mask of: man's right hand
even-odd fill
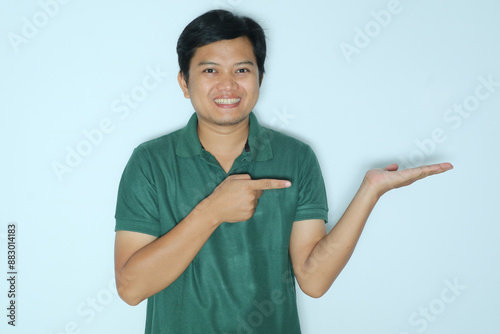
[[[291,186],[291,181],[274,179],[264,179],[252,180],[249,174],[238,174],[229,176],[215,188],[211,195],[204,200],[210,210],[210,214],[218,224],[225,222],[229,222],[234,223],[248,220],[254,215],[258,202],[259,197],[261,196],[264,190],[286,188]]]

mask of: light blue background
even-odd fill
[[[5,314],[0,327],[2,333],[142,333],[144,327],[145,303],[131,308],[118,298],[113,283],[114,208],[120,175],[133,149],[140,143],[184,126],[193,110],[177,86],[176,41],[184,26],[204,11],[221,6],[256,18],[266,30],[268,41],[267,71],[256,112],[262,123],[298,137],[313,146],[323,169],[331,208],[329,228],[340,218],[368,169],[413,158],[413,164],[451,161],[456,169],[384,195],[372,214],[351,260],[328,293],[320,299],[312,299],[298,292],[302,326],[304,334],[343,333],[413,334],[418,333],[498,333],[500,329],[500,228],[498,222],[500,91],[500,4],[494,0],[308,1],[279,0],[153,1],[67,1],[54,6],[55,0],[27,1],[0,1],[0,69],[1,151],[0,262],[6,276],[6,224],[17,223],[18,269],[17,327],[8,326]],[[69,151],[86,141],[83,131],[91,131],[107,120],[109,129],[84,158],[59,178],[52,165],[65,163]],[[122,94],[139,94],[149,67],[164,72],[158,85],[124,117]],[[447,111],[455,105],[480,101],[467,118]],[[0,280],[0,305],[7,305],[7,282]],[[434,129],[441,129],[440,143],[429,144]],[[345,54],[346,45],[357,47],[357,53]],[[489,92],[481,80],[496,82]],[[393,11],[390,20],[383,13],[389,6]],[[36,21],[40,28],[29,31],[28,25]],[[454,292],[448,288],[449,283],[461,286]],[[483,100],[473,100],[478,88]]]

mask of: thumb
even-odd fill
[[[227,177],[228,178],[229,178],[237,180],[251,180],[251,176],[248,174],[233,174]]]
[[[384,168],[383,170],[388,171],[397,171],[398,169],[398,165],[395,163],[393,163],[389,165]]]

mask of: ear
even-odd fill
[[[183,91],[184,97],[190,99],[188,86],[184,76],[180,70],[177,77],[179,85],[182,91]]]
[[[259,84],[259,89],[261,87],[264,76],[264,73],[260,79]]]

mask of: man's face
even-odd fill
[[[190,63],[189,78],[189,84],[186,84],[183,76],[179,74],[179,83],[186,98],[190,98],[193,106],[198,116],[199,122],[212,125],[227,126],[239,124],[247,118],[257,102],[259,94],[259,74],[257,64],[252,45],[247,37],[241,37],[231,40],[223,40],[206,45],[197,49]]]

